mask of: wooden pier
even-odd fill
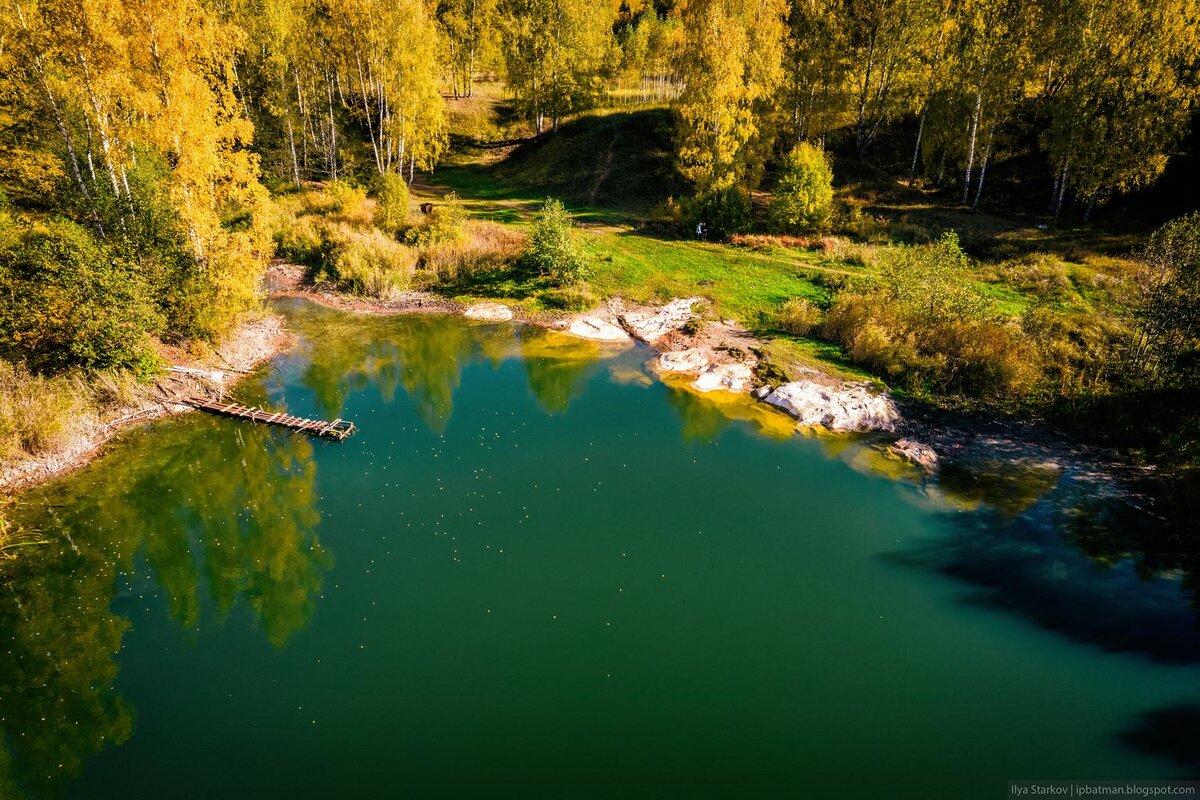
[[[346,439],[357,430],[353,423],[339,418],[330,422],[296,417],[283,412],[272,412],[246,406],[238,403],[199,397],[191,397],[179,401],[197,408],[217,414],[260,423],[279,426],[314,436],[341,441]]]

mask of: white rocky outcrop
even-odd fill
[[[700,375],[692,385],[696,390],[703,392],[721,390],[739,393],[744,392],[749,385],[753,378],[753,371],[747,364],[723,364],[711,367]]]
[[[581,338],[600,341],[623,342],[630,342],[630,337],[622,328],[610,322],[598,317],[589,316],[577,318],[571,322],[566,329],[567,333]]]
[[[692,373],[700,373],[708,369],[712,361],[713,353],[706,348],[691,348],[680,351],[670,351],[662,353],[656,361],[656,366],[660,371],[669,372]]]
[[[628,311],[620,315],[620,322],[637,338],[646,343],[652,343],[666,334],[681,328],[694,317],[692,306],[699,301],[699,298],[676,299],[657,309]]]
[[[785,410],[802,424],[812,426],[821,425],[832,431],[866,431],[870,430],[893,431],[899,415],[894,403],[885,392],[878,392],[865,383],[840,382],[834,379],[818,379],[814,377],[783,384],[764,397],[765,402]]]
[[[475,320],[499,322],[508,321],[513,318],[513,312],[509,307],[500,303],[486,301],[473,304],[464,311],[464,316]]]

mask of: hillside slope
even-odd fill
[[[639,111],[585,116],[562,125],[557,133],[549,133],[520,146],[507,158],[491,168],[495,178],[509,185],[561,197],[573,204],[627,210],[646,210],[669,196],[679,196],[685,185],[675,166],[672,141],[673,127],[670,112],[664,108]]]

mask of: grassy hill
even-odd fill
[[[502,160],[492,163],[478,163],[438,169],[435,181],[455,189],[464,197],[481,198],[537,199],[547,196],[558,196],[573,207],[611,210],[633,215],[644,213],[669,196],[680,196],[686,186],[674,163],[671,113],[665,109],[651,109],[635,111],[585,115],[562,125],[557,133],[547,133],[518,145]]]

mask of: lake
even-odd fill
[[[700,395],[648,376],[646,349],[614,351],[528,326],[474,324],[449,315],[361,316],[291,300],[278,305],[301,341],[235,390],[239,400],[274,404],[304,416],[353,419],[360,433],[341,444],[194,413],[126,433],[102,460],[24,496],[15,516],[52,538],[8,567],[0,605],[0,796],[18,798],[651,797],[1002,797],[1011,779],[1175,779],[1199,773],[1200,645],[1193,574],[1155,568],[1129,543],[1128,520],[1084,477],[1035,468],[1000,476],[949,471],[942,482],[926,481],[853,438],[793,434],[788,418],[746,400]]]

